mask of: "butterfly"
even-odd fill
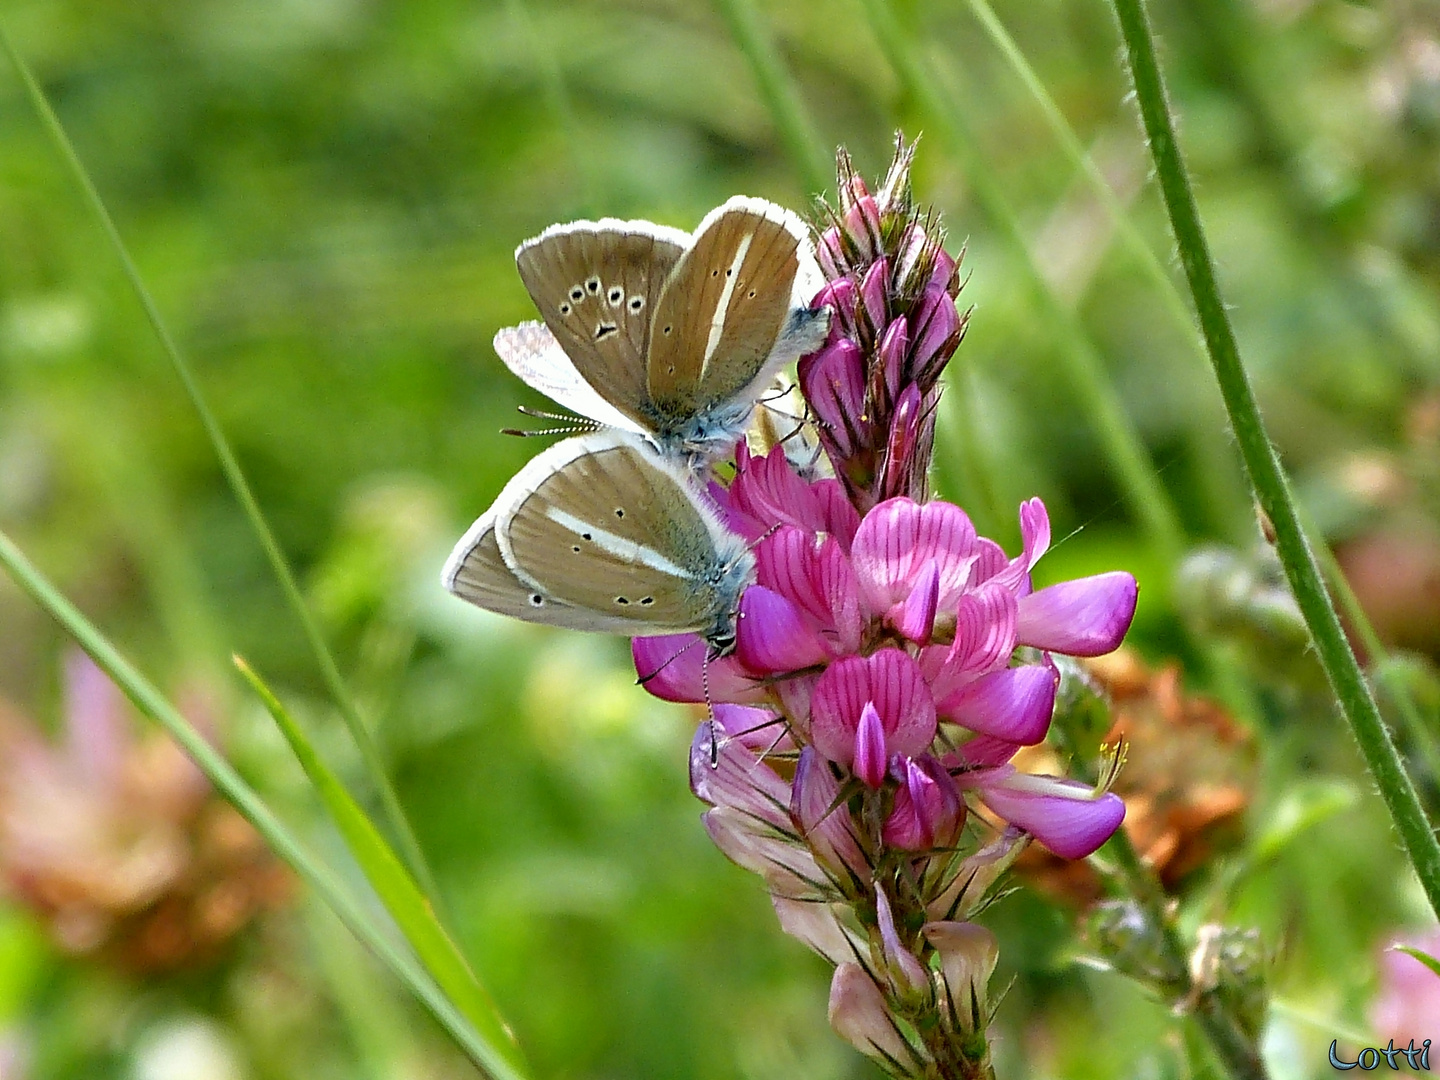
[[[725,527],[714,504],[686,466],[662,455],[646,438],[628,430],[604,429],[563,440],[534,457],[510,482],[455,548],[443,572],[443,584],[454,594],[485,609],[532,622],[633,636],[696,632],[705,638],[713,655],[733,650],[739,595],[753,577],[754,559],[745,541]]]
[[[706,215],[694,234],[642,221],[580,221],[554,226],[516,248],[517,269],[543,319],[499,331],[494,346],[506,366],[527,384],[597,425],[629,431],[649,440],[663,455],[698,469],[729,452],[743,431],[758,400],[779,368],[822,345],[829,326],[829,309],[805,306],[821,284],[806,228],[795,215],[765,200],[736,196]]]

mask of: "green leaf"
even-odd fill
[[[0,564],[28,596],[60,624],[144,715],[155,721],[171,735],[217,789],[247,819],[275,853],[291,867],[434,1016],[473,1061],[497,1080],[527,1080],[528,1074],[508,1038],[502,1043],[481,1034],[433,978],[351,894],[331,869],[309,852],[233,767],[179,711],[115,649],[108,639],[45,578],[4,532],[0,530]]]
[[[511,1071],[506,1076],[525,1072],[525,1061],[509,1029],[503,1022],[494,1003],[456,945],[438,921],[433,908],[401,860],[335,774],[325,765],[297,723],[258,674],[238,655],[233,662],[258,695],[284,735],[351,852],[384,905],[431,975]]]
[[[1310,828],[1356,804],[1360,793],[1350,781],[1334,778],[1321,778],[1298,782],[1288,789],[1274,810],[1264,828],[1254,841],[1250,852],[1253,863],[1260,864],[1275,858],[1281,850]]]
[[[1440,960],[1417,948],[1406,945],[1399,944],[1391,946],[1391,951],[1397,951],[1409,955],[1423,964],[1436,975],[1440,977]]]

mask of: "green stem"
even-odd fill
[[[1036,262],[1018,216],[993,175],[983,166],[976,141],[957,108],[943,94],[886,0],[862,0],[876,37],[907,93],[914,98],[939,129],[965,173],[977,201],[1017,258],[1035,301],[1058,331],[1060,358],[1077,397],[1076,408],[1090,418],[1118,478],[1124,497],[1162,557],[1173,563],[1184,548],[1184,532],[1177,513],[1140,438],[1106,372],[1102,359],[1076,314],[1055,294]]]
[[[1217,284],[1210,254],[1187,172],[1179,152],[1144,0],[1111,0],[1118,17],[1145,130],[1212,364],[1249,474],[1261,506],[1274,527],[1277,551],[1326,673],[1432,907],[1440,916],[1440,847],[1342,628],[1302,529],[1291,492],[1275,450],[1268,437]]]
[[[484,1038],[448,999],[428,973],[378,925],[329,868],[309,853],[227,760],[201,735],[25,557],[6,534],[0,531],[0,564],[35,603],[53,617],[141,711],[161,726],[183,748],[219,792],[254,826],[270,847],[333,909],[355,936],[400,978],[479,1067],[496,1080],[526,1080],[526,1072],[514,1044]]]
[[[439,897],[434,878],[389,777],[378,746],[345,685],[332,654],[300,590],[292,570],[258,504],[235,455],[192,370],[178,347],[95,185],[37,80],[15,47],[4,26],[0,24],[0,44],[19,73],[29,99],[106,236],[162,348],[179,377],[216,454],[223,473],[251,525],[293,612],[298,617],[327,687],[362,756],[388,818],[413,873],[438,906]]]
[[[784,65],[773,38],[751,0],[715,0],[716,6],[728,25],[737,45],[749,63],[759,88],[778,131],[811,194],[818,194],[831,187],[833,158],[810,119],[795,83]]]
[[[1192,981],[1184,947],[1167,911],[1168,901],[1153,873],[1147,868],[1134,847],[1126,830],[1122,828],[1107,842],[1104,850],[1115,862],[1128,894],[1145,910],[1147,919],[1160,935],[1165,961],[1174,980],[1175,1003],[1188,1007],[1190,1015],[1224,1065],[1228,1075],[1236,1080],[1265,1080],[1268,1074],[1257,1048],[1213,993],[1199,991]]]

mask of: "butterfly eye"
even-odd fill
[[[543,596],[537,593],[532,593],[529,597],[529,601],[532,606],[538,608],[543,607],[545,602]]]
[[[624,292],[620,287],[616,286],[611,288],[607,295],[607,299],[611,307],[619,306],[624,298]]]

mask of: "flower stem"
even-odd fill
[[[354,897],[333,872],[306,849],[232,766],[114,647],[90,621],[65,599],[4,533],[0,531],[0,564],[32,600],[56,620],[141,711],[163,728],[181,746],[220,793],[253,825],[266,842],[335,912],[365,945],[401,979],[485,1074],[499,1080],[524,1080],[528,1073],[521,1053],[502,1018],[493,1010],[473,1010],[466,1016],[443,992],[432,977]]]
[[[333,655],[300,590],[297,580],[199,383],[164,320],[100,194],[40,85],[1,24],[0,44],[21,77],[28,98],[111,245],[154,333],[181,381],[217,457],[221,470],[245,513],[290,606],[300,622],[323,679],[359,751],[410,868],[437,908],[441,904],[434,878],[389,777],[379,749],[341,675]]]
[[[1112,0],[1120,25],[1145,132],[1216,377],[1256,495],[1274,527],[1277,551],[1327,676],[1433,909],[1440,915],[1440,847],[1343,630],[1301,526],[1289,486],[1260,414],[1219,289],[1185,165],[1180,155],[1144,0]]]

